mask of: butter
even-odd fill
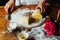
[[[32,17],[32,18],[37,19],[41,19],[42,17],[41,13],[39,9],[37,9],[33,12]]]

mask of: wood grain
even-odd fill
[[[12,33],[8,33],[10,32],[4,33],[0,32],[0,40],[18,40],[18,38]]]
[[[0,16],[6,16],[7,14],[6,10],[5,12],[4,6],[1,6],[0,9]]]
[[[0,6],[0,8],[4,8],[4,6]]]

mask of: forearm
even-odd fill
[[[14,2],[16,0],[10,0],[8,1],[13,1]]]
[[[45,5],[46,0],[41,0],[39,4],[44,5]]]

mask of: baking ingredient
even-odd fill
[[[42,16],[39,9],[38,9],[34,10],[34,11],[32,15],[32,18],[37,19],[41,19],[42,17]]]

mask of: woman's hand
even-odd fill
[[[36,9],[39,8],[40,8],[42,14],[43,13],[45,12],[45,4],[46,0],[40,0],[40,2],[37,6]]]
[[[6,12],[8,12],[8,9],[11,8],[11,12],[13,10],[14,6],[14,0],[10,0],[6,3],[5,8]]]
[[[36,7],[36,9],[40,8],[41,13],[44,13],[45,11],[45,9],[44,5],[39,3]]]

